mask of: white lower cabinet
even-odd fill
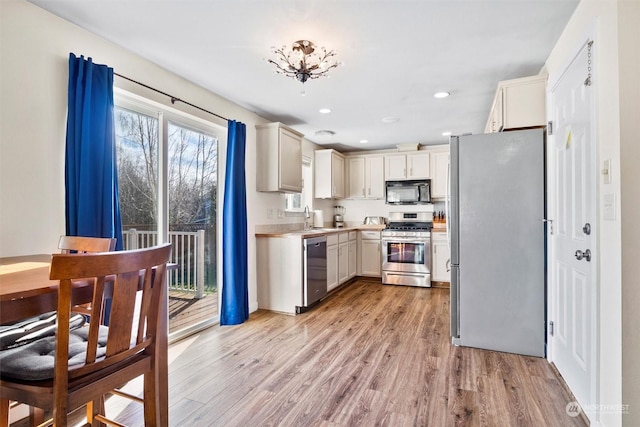
[[[327,291],[331,291],[356,275],[356,232],[343,232],[336,234],[331,234],[327,235]]]
[[[258,308],[292,314],[296,314],[296,306],[302,306],[303,268],[303,245],[301,239],[283,238],[270,238],[262,237],[256,239],[257,248],[257,284]],[[283,258],[288,262],[282,262]]]
[[[349,232],[348,253],[348,279],[355,277],[357,273],[357,232],[353,231]]]
[[[327,291],[330,291],[336,288],[339,284],[339,254],[338,235],[333,234],[327,236]]]
[[[450,282],[450,251],[448,245],[446,232],[432,232],[432,281]]]
[[[381,277],[381,243],[380,241],[381,235],[380,231],[361,230],[359,242],[360,246],[359,250],[360,264],[360,276]]]

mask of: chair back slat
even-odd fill
[[[136,296],[140,279],[140,273],[135,271],[118,275],[113,285],[113,295],[112,299],[107,350],[107,357],[125,350],[129,348],[132,341],[132,330],[134,327],[134,318],[136,302]],[[147,313],[140,312],[140,317],[145,318]],[[137,322],[135,325],[137,330]]]
[[[115,250],[116,238],[104,238],[80,236],[68,236],[64,235],[60,237],[58,247],[62,253],[70,253],[73,251],[80,253],[107,252]]]
[[[93,301],[97,304],[103,304],[101,295],[110,287],[112,302],[109,329],[107,340],[105,359],[96,361],[96,349],[98,345],[98,326],[103,323],[102,312],[95,311],[91,318],[88,342],[85,365],[81,368],[83,372],[91,372],[92,363],[97,371],[110,363],[108,359],[120,360],[134,344],[147,343],[140,348],[153,344],[157,328],[160,301],[165,285],[166,267],[171,251],[171,244],[166,244],[157,247],[129,251],[79,254],[53,254],[50,275],[51,280],[60,280],[61,296],[66,294],[63,288],[71,288],[71,280],[94,280],[94,296]],[[60,321],[60,316],[70,316],[70,300],[60,299],[58,304],[59,327],[63,326],[65,320]],[[58,350],[56,347],[56,371],[64,365],[68,372],[68,360],[58,360]],[[136,298],[139,290],[142,298]],[[66,329],[68,336],[68,325]]]

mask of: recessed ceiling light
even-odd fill
[[[390,117],[385,117],[381,119],[381,122],[386,123],[394,123],[399,121],[399,118],[395,117],[394,117],[388,116]]]
[[[436,98],[445,98],[449,96],[451,94],[448,92],[438,92],[433,95]]]
[[[331,113],[331,109],[327,108],[322,108],[318,111],[322,114],[327,114]]]
[[[452,134],[452,132],[450,131],[445,131],[447,132],[443,132],[442,135],[443,136],[451,136]]]
[[[362,145],[363,144],[370,142],[368,140],[364,139],[363,139],[359,141]]]

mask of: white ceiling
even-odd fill
[[[498,81],[537,74],[576,7],[579,0],[236,0],[28,0],[33,3],[124,47],[157,64],[272,121],[280,121],[302,132],[309,140],[346,151],[392,148],[397,144],[435,144],[448,142],[442,132],[451,130],[454,134],[483,132]],[[273,73],[272,65],[263,60],[270,55],[270,46],[281,46],[301,38],[337,51],[343,66],[331,71],[331,77],[308,81],[304,85],[293,79]],[[336,133],[328,142],[317,139],[314,132],[327,129]],[[451,91],[451,96],[442,100],[432,97],[438,91]],[[398,122],[387,124],[380,120],[386,117],[398,117]],[[325,115],[318,113],[319,108],[330,108],[333,113]],[[92,52],[75,52],[90,57]],[[145,76],[128,76],[143,81]]]

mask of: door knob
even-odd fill
[[[578,260],[582,260],[583,258],[588,262],[590,262],[591,258],[591,253],[589,249],[586,249],[584,252],[580,250],[576,250],[575,254],[575,258]]]
[[[585,235],[590,235],[591,231],[591,228],[590,223],[586,223],[583,227],[582,230]]]

